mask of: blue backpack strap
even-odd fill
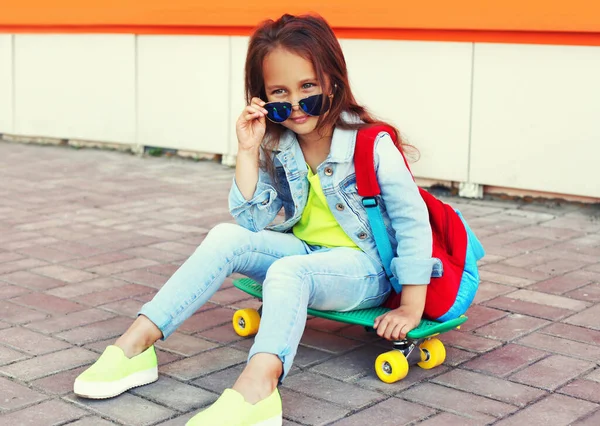
[[[358,130],[355,148],[354,163],[355,167],[358,193],[363,197],[362,203],[365,208],[373,234],[377,249],[381,259],[387,276],[395,292],[400,293],[401,289],[401,285],[391,271],[391,264],[394,254],[387,232],[379,204],[376,197],[381,192],[376,177],[374,158],[374,147],[375,139],[380,132],[386,130],[386,128],[378,127],[370,127]]]

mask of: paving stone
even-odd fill
[[[473,305],[467,310],[468,321],[461,326],[461,331],[465,332],[469,332],[500,319],[508,315],[506,312],[498,310],[481,305]]]
[[[32,293],[11,299],[11,302],[14,303],[52,314],[67,314],[86,309],[86,307],[82,305],[61,298],[46,294],[38,293]]]
[[[551,352],[591,361],[595,361],[600,359],[600,346],[590,345],[545,334],[539,333],[535,333],[518,340],[520,344]]]
[[[109,277],[104,277],[81,283],[72,284],[50,290],[46,293],[63,298],[72,298],[118,287],[128,284],[124,281]]]
[[[597,426],[600,422],[600,410],[597,410],[592,414],[581,418],[577,421],[573,423],[572,422],[572,426]]]
[[[536,280],[527,279],[503,274],[496,273],[491,271],[480,271],[480,278],[483,280],[498,284],[520,288],[522,287],[526,287],[536,282]]]
[[[30,291],[29,289],[11,285],[4,285],[0,282],[0,299],[13,299],[21,295],[29,293]]]
[[[318,425],[325,425],[345,417],[349,412],[349,410],[338,406],[331,403],[312,398],[308,396],[286,389],[280,389],[282,400],[284,417],[296,422],[303,424]]]
[[[86,309],[86,310],[75,312],[68,315],[56,315],[49,319],[44,320],[27,324],[25,327],[34,330],[47,334],[51,334],[75,328],[114,317],[115,315],[109,312],[97,309]]]
[[[475,306],[484,302],[495,298],[502,295],[515,291],[514,287],[504,285],[490,282],[482,281],[479,285],[474,301]],[[469,316],[469,312],[467,312],[467,316]]]
[[[581,399],[584,399],[593,403],[600,404],[600,383],[594,381],[588,380],[584,380],[578,379],[568,384],[557,391],[557,392]]]
[[[217,347],[217,345],[211,342],[195,337],[176,332],[169,336],[166,340],[157,342],[156,346],[161,349],[170,351],[188,357]]]
[[[507,297],[524,301],[534,303],[575,311],[579,311],[586,308],[590,305],[584,302],[560,296],[552,295],[544,293],[521,289],[507,295]]]
[[[205,352],[198,355],[180,360],[169,364],[162,369],[162,373],[166,374],[180,380],[186,381],[194,379],[211,373],[246,361],[247,357],[247,353],[238,350],[233,348],[224,347]]]
[[[105,400],[92,400],[75,397],[75,395],[68,397],[68,400],[82,407],[99,414],[103,417],[129,425],[136,426],[143,426],[155,424],[155,423],[169,418],[176,413],[172,410],[165,408],[145,399],[135,396],[129,393],[125,393],[116,398]]]
[[[67,343],[20,327],[14,327],[0,332],[0,343],[30,355],[40,355],[68,348],[71,346]]]
[[[18,252],[33,258],[39,259],[53,263],[59,263],[80,257],[80,255],[66,252],[47,247],[36,245],[37,246],[23,248],[18,250]]]
[[[432,409],[425,407],[406,401],[395,398],[390,398],[385,401],[381,402],[358,413],[334,423],[337,426],[360,426],[368,424],[374,424],[384,426],[397,426],[413,424],[417,421],[421,420],[435,413]]]
[[[222,344],[226,344],[239,341],[247,339],[236,334],[231,323],[225,323],[225,324],[199,332],[195,336]]]
[[[0,419],[4,425],[15,425],[24,426],[29,425],[33,426],[44,425],[55,425],[68,423],[78,419],[88,414],[87,412],[70,404],[57,400],[51,400],[7,414],[0,415]]]
[[[432,379],[432,382],[486,397],[522,407],[539,398],[547,394],[546,392],[535,388],[511,382],[507,380],[484,375],[482,374],[459,369],[455,369]]]
[[[110,289],[88,294],[74,298],[73,300],[79,303],[90,306],[97,306],[140,295],[147,294],[153,294],[157,291],[150,287],[134,284],[128,284],[122,286],[114,287]]]
[[[59,279],[55,279],[32,273],[28,271],[19,271],[13,273],[0,276],[0,279],[12,284],[28,288],[34,290],[46,290],[63,286],[67,283]]]
[[[600,284],[596,283],[591,284],[572,291],[565,294],[565,296],[575,299],[581,300],[585,302],[597,303],[600,302]]]
[[[134,299],[123,299],[118,301],[102,305],[99,308],[103,310],[117,314],[121,316],[125,316],[133,319],[137,318],[139,312],[144,303]]]
[[[333,334],[310,329],[306,328],[301,340],[301,344],[309,347],[333,353],[339,353],[351,350],[364,344],[365,343],[346,338]]]
[[[501,418],[516,411],[517,407],[501,402],[431,383],[424,383],[416,386],[402,392],[398,396],[413,402],[450,412],[488,422],[494,421],[494,418]],[[431,397],[435,394],[435,398]]]
[[[73,348],[62,351],[56,352],[17,362],[4,367],[0,367],[0,371],[6,375],[24,381],[30,381],[67,370],[79,367],[83,365],[90,364],[98,358],[97,354],[81,348]]]
[[[154,274],[144,269],[136,269],[114,275],[114,276],[127,282],[132,283],[138,284],[157,289],[159,289],[163,286],[166,281],[164,277],[157,274]]]
[[[99,340],[101,340],[122,335],[132,323],[131,318],[120,317],[116,317],[103,321],[97,322],[59,333],[56,337],[63,339],[73,344],[81,345],[87,343]]]
[[[319,374],[323,374],[336,379],[346,381],[350,381],[368,375],[375,376],[374,365],[377,356],[383,352],[378,346],[368,345],[343,355],[334,357],[309,369],[311,371]]]
[[[121,261],[109,263],[102,265],[91,267],[86,270],[103,276],[115,274],[138,269],[158,264],[158,262],[148,259],[135,258],[131,259]]]
[[[555,323],[539,331],[542,333],[584,343],[600,346],[600,332],[598,331],[587,328],[574,326],[562,323]]]
[[[498,274],[506,275],[519,278],[523,278],[537,282],[548,278],[548,274],[543,272],[530,270],[530,269],[521,268],[504,264],[494,263],[483,266],[479,271],[487,271],[494,272]]]
[[[564,320],[566,322],[570,324],[591,328],[596,330],[600,330],[600,304],[598,304],[570,317]]]
[[[59,265],[52,265],[50,266],[45,266],[31,269],[32,272],[69,283],[76,283],[97,278],[97,275],[89,272],[83,271],[77,269],[69,268]]]
[[[103,419],[99,417],[95,416],[88,416],[76,421],[77,422],[71,423],[70,422],[69,426],[109,426],[114,425],[114,423]]]
[[[519,314],[512,314],[508,316],[490,324],[479,328],[475,330],[475,334],[490,338],[506,341],[511,341],[516,339],[519,337],[530,333],[550,323],[548,321]]]
[[[167,377],[161,376],[158,381],[148,385],[133,389],[130,393],[158,403],[181,412],[185,412],[209,405],[215,401],[218,396],[205,390],[185,384]]]
[[[54,374],[31,382],[34,387],[41,390],[47,394],[63,396],[73,392],[73,387],[75,379],[84,371],[88,368],[88,365]]]
[[[450,345],[465,350],[483,353],[501,345],[502,343],[496,340],[490,339],[475,335],[471,333],[457,331],[455,330],[451,330],[443,335],[441,339],[445,345]]]
[[[545,426],[549,424],[556,426],[568,425],[588,414],[598,407],[598,405],[561,395],[549,395],[549,396],[514,415],[495,424],[501,426],[508,426],[512,425],[519,426],[525,425],[532,426]]]
[[[38,259],[24,258],[17,260],[11,261],[0,264],[0,278],[3,279],[2,277],[6,274],[17,271],[26,270],[33,268],[39,267],[45,265],[49,263]]]
[[[502,296],[485,302],[485,305],[491,307],[512,312],[550,320],[557,320],[572,315],[573,311],[571,310],[553,307],[537,303],[528,302],[511,298],[506,296]]]
[[[64,262],[62,263],[66,266],[78,269],[86,269],[107,264],[108,263],[117,262],[127,260],[135,257],[121,252],[108,252],[85,258]]]
[[[589,370],[593,369],[594,364],[589,362],[567,357],[560,355],[552,355],[510,376],[511,380],[517,382],[533,386],[552,391]]]
[[[358,409],[372,404],[385,398],[381,393],[359,388],[360,387],[342,382],[315,374],[310,372],[303,372],[287,378],[283,386],[287,388],[306,395],[337,404],[341,406],[353,409]]]
[[[2,346],[0,346],[0,366],[12,363],[18,361],[27,359],[31,357],[31,356],[21,352]]]
[[[0,389],[2,389],[2,395],[0,398],[0,410],[15,410],[25,406],[31,405],[47,399],[48,397],[27,387],[20,384],[1,377],[0,378]]]
[[[245,364],[241,364],[201,377],[190,383],[194,385],[210,391],[218,396],[223,393],[225,389],[233,386],[235,382],[242,372],[245,367]]]
[[[231,325],[232,318],[235,312],[234,310],[220,307],[213,309],[214,304],[208,302],[199,312],[193,315],[185,321],[178,329],[180,332],[197,333],[209,329],[213,327],[225,324]]]
[[[532,290],[560,295],[581,287],[591,282],[588,278],[582,277],[572,273],[570,273],[560,276],[556,276],[547,280],[536,283],[528,288]]]
[[[495,349],[465,363],[462,367],[494,375],[500,377],[504,377],[533,363],[547,356],[548,353],[533,348],[529,348],[516,344],[508,344],[508,345]]]
[[[475,426],[484,425],[488,423],[484,421],[460,416],[452,413],[443,412],[417,424],[420,426],[441,426],[439,425],[448,426]]]

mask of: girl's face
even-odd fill
[[[289,102],[293,105],[291,117],[280,124],[301,136],[311,134],[316,128],[318,117],[307,115],[298,105],[298,101],[313,95],[324,94],[324,88],[320,86],[313,66],[311,62],[296,54],[282,48],[277,48],[267,55],[263,62],[263,76],[267,98],[266,102]]]

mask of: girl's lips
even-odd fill
[[[308,115],[304,115],[304,116],[293,118],[291,118],[294,123],[299,124],[305,123],[308,119],[309,117]]]

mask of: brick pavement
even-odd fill
[[[72,380],[117,336],[125,330],[139,308],[203,239],[207,231],[218,222],[228,221],[227,195],[233,171],[219,164],[168,158],[142,158],[115,152],[0,143],[0,425],[181,425],[199,409],[211,403],[240,371],[252,340],[235,336],[229,322],[235,308],[258,305],[227,281],[211,302],[192,317],[167,341],[159,344],[160,381],[107,401],[85,401],[72,395]],[[482,282],[467,325],[442,337],[448,348],[448,358],[444,366],[428,371],[413,368],[406,379],[391,386],[377,380],[372,365],[375,357],[389,346],[361,328],[310,318],[293,372],[282,388],[285,424],[290,425],[484,425],[599,425],[600,417],[600,212],[597,207],[451,198],[449,202],[460,208],[484,243],[487,253],[481,268]]]

